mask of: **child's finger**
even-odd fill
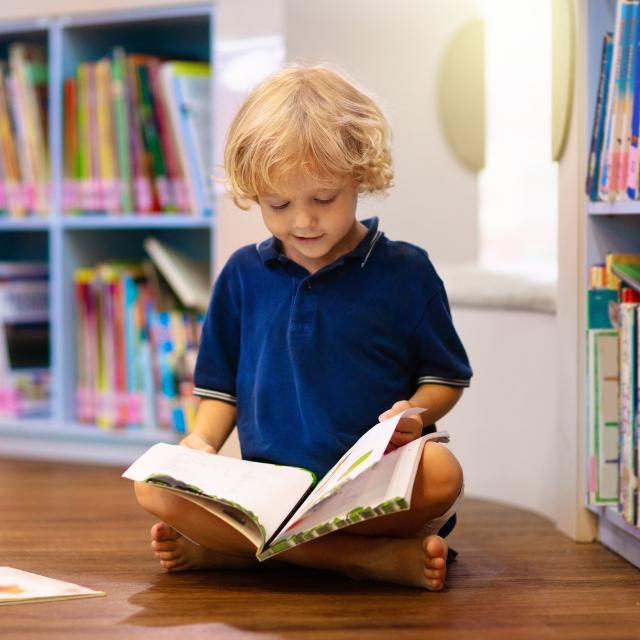
[[[406,400],[402,400],[397,402],[388,410],[381,414],[378,418],[379,421],[383,421],[411,407],[410,403]]]
[[[416,439],[416,437],[413,433],[409,433],[396,431],[395,430],[389,442],[397,446],[402,446]]]

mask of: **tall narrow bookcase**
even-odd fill
[[[608,252],[621,252],[640,253],[640,201],[632,201],[608,203],[600,202],[589,202],[585,199],[586,205],[584,211],[586,217],[585,234],[579,241],[583,243],[584,260],[582,277],[583,291],[588,288],[588,269],[591,265],[604,262]],[[588,130],[584,131],[585,140],[589,141],[596,103],[602,45],[602,39],[606,31],[614,31],[616,2],[612,0],[588,0],[587,7],[586,51],[587,93],[587,120]],[[640,568],[640,528],[627,523],[614,507],[589,507],[597,516],[598,539],[616,552]],[[586,327],[586,305],[582,305],[583,321],[582,326]],[[584,354],[586,347],[586,340],[582,335],[580,344]],[[587,417],[585,409],[582,419],[586,434]],[[586,389],[586,371],[582,374],[581,383]]]
[[[67,215],[62,209],[62,87],[64,79],[74,73],[79,62],[96,60],[108,54],[113,45],[121,45],[127,51],[214,62],[214,13],[212,3],[84,15],[76,15],[0,24],[0,56],[5,57],[9,44],[16,41],[41,43],[47,47],[49,71],[49,147],[52,183],[52,194],[48,217],[0,218],[0,261],[47,261],[50,275],[50,353],[52,373],[52,402],[50,418],[33,420],[0,418],[0,454],[109,463],[127,463],[151,444],[160,440],[172,441],[172,433],[148,430],[105,431],[94,426],[76,424],[75,416],[76,348],[73,273],[76,268],[94,266],[98,261],[117,259],[139,260],[144,257],[143,240],[152,235],[195,258],[207,261],[212,273],[215,215],[200,212],[177,214]],[[216,89],[212,80],[212,105]]]

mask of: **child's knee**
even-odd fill
[[[166,501],[162,499],[165,496],[159,495],[160,489],[151,485],[141,482],[134,482],[134,490],[137,501],[141,507],[150,513],[159,517],[164,515],[158,512],[163,511],[163,506]]]
[[[443,504],[450,504],[456,499],[462,489],[463,479],[462,469],[457,459],[446,446],[433,442],[426,442],[423,452],[422,464],[425,489],[434,500]]]

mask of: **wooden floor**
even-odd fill
[[[190,638],[342,640],[476,639],[640,639],[640,572],[598,545],[577,545],[558,533],[548,521],[523,511],[478,500],[466,501],[456,531],[450,538],[460,555],[450,569],[447,591],[435,594],[404,587],[354,581],[326,573],[297,570],[273,570],[254,573],[196,573],[171,575],[161,572],[148,547],[148,530],[153,520],[136,508],[130,482],[119,478],[119,469],[45,463],[0,460],[0,563],[107,591],[107,598],[0,607],[0,636],[1,640],[119,638],[186,639]]]

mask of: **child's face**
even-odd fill
[[[366,228],[355,220],[358,193],[355,184],[349,181],[335,188],[327,188],[316,184],[301,173],[292,175],[288,181],[279,189],[279,193],[271,193],[259,195],[258,200],[265,224],[270,232],[281,241],[285,253],[288,257],[312,272],[316,271],[329,264],[355,247],[366,233]]]

